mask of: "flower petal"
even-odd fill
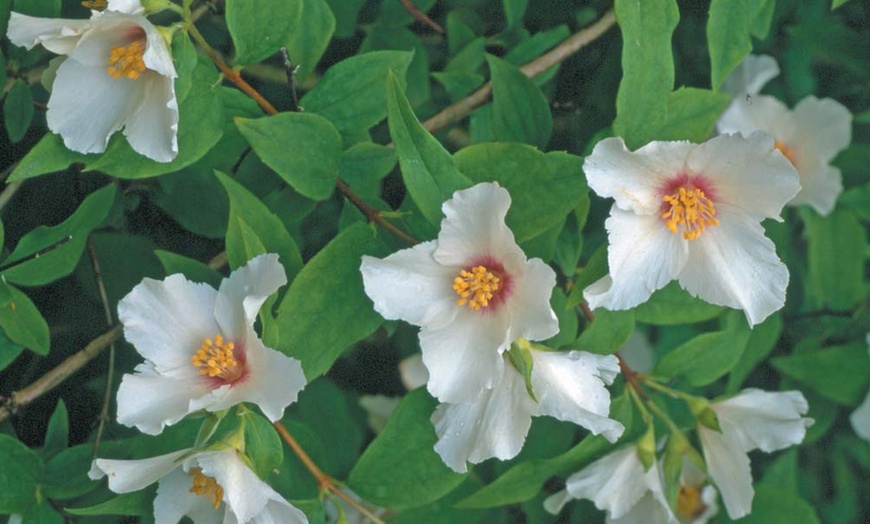
[[[745,138],[739,134],[721,135],[697,146],[688,159],[689,169],[710,179],[714,186],[717,211],[723,203],[743,209],[758,220],[765,217],[781,220],[779,216],[784,205],[794,197],[800,189],[799,177],[794,167],[781,153],[775,150],[773,137],[764,132],[754,131]]]
[[[724,81],[720,91],[728,93],[741,98],[747,95],[755,96],[772,79],[779,75],[780,69],[776,61],[773,57],[765,55],[749,55],[743,61]]]
[[[624,428],[622,424],[608,417],[610,406],[610,395],[604,384],[611,384],[619,369],[618,360],[612,355],[602,356],[579,351],[573,351],[566,353],[533,351],[532,387],[538,401],[535,414],[548,415],[564,421],[569,421],[586,428],[594,434],[602,434],[610,443],[614,442],[622,435]]]
[[[228,278],[222,281],[216,296],[213,309],[213,314],[225,337],[232,339],[243,339],[256,320],[259,311],[265,301],[287,282],[283,266],[280,264],[278,254],[267,254],[258,256],[250,260],[243,266],[234,270]]]
[[[493,388],[480,391],[478,398],[472,403],[450,404],[440,404],[431,417],[438,439],[434,448],[447,466],[461,474],[467,471],[467,461],[476,464],[493,457],[503,460],[514,458],[521,449],[531,424],[531,416],[535,406],[528,394],[522,376],[509,365],[500,383]]]
[[[125,374],[118,390],[117,401],[118,406],[117,421],[125,426],[134,426],[144,433],[154,435],[161,433],[165,426],[175,424],[191,412],[190,400],[207,394],[209,390],[205,383],[197,378],[191,379],[176,379],[157,374],[150,364],[146,363],[137,367],[135,374]]]
[[[869,392],[862,403],[850,416],[850,421],[855,431],[858,435],[866,440],[870,441],[870,392]]]
[[[606,518],[606,524],[677,524],[679,522],[664,500],[664,496],[658,497],[651,491],[647,491],[635,505],[626,513],[618,518]]]
[[[206,284],[190,282],[178,273],[160,281],[146,278],[118,303],[118,318],[124,325],[125,337],[143,357],[152,362],[158,373],[179,378],[188,378],[199,374],[189,359],[206,337],[211,337],[220,332],[212,314],[217,292]]]
[[[754,491],[752,484],[752,478],[748,456],[743,450],[738,437],[731,431],[729,426],[725,426],[722,433],[703,426],[698,426],[698,436],[702,445],[705,460],[709,474],[721,493],[724,504],[731,519],[738,519],[750,513]]]
[[[416,353],[403,359],[399,364],[399,370],[402,383],[408,391],[412,390],[425,385],[428,381],[429,375],[428,371],[424,364],[420,353]]]
[[[839,152],[848,147],[851,142],[851,132],[852,116],[848,109],[837,101],[828,98],[820,99],[813,96],[808,96],[800,101],[793,110],[794,124],[794,141],[795,147],[810,154],[826,164],[833,160]]]
[[[40,43],[48,50],[57,54],[67,54],[73,50],[83,34],[89,30],[93,24],[91,20],[59,19],[42,18],[23,15],[13,11],[10,15],[7,32],[7,36],[14,45],[21,46],[31,49]]]
[[[629,151],[621,137],[611,137],[598,142],[589,156],[585,160],[583,167],[589,186],[600,196],[606,198],[614,198],[616,206],[620,209],[640,214],[658,214],[661,203],[659,189],[667,179],[685,171],[685,161],[689,152],[695,145],[685,142],[652,142],[634,152]]]
[[[143,98],[140,105],[127,119],[123,132],[133,150],[158,162],[169,162],[174,159],[178,152],[177,134],[178,128],[178,106],[174,90],[174,79],[146,70],[138,80],[142,84]]]
[[[801,191],[789,202],[789,206],[810,205],[820,216],[826,216],[832,212],[835,206],[837,199],[843,190],[841,171],[837,168],[823,163],[815,158],[803,158],[800,168]]]
[[[140,490],[154,483],[178,466],[179,459],[184,455],[189,453],[192,449],[188,448],[167,454],[145,459],[129,460],[95,459],[94,466],[89,474],[90,478],[96,479],[101,477],[100,472],[108,477],[109,488],[116,493],[127,493]]]
[[[793,120],[787,107],[775,97],[767,95],[757,95],[747,99],[739,97],[734,100],[723,113],[717,122],[717,129],[719,133],[739,133],[747,137],[756,130],[766,131],[782,142],[789,143],[792,139],[792,126]]]
[[[770,392],[750,388],[727,400],[711,404],[724,431],[725,426],[731,426],[746,452],[756,449],[768,452],[779,450],[803,442],[807,429],[813,422],[812,418],[800,417],[808,411],[808,403],[799,391]]]
[[[705,230],[690,246],[689,260],[679,277],[680,284],[690,293],[710,303],[743,310],[751,326],[759,323],[783,306],[789,277],[787,268],[776,255],[774,243],[765,236],[762,226],[743,211],[724,204],[718,207],[719,225]]]
[[[602,307],[613,310],[629,309],[646,301],[653,292],[661,288],[676,277],[688,260],[688,243],[681,235],[672,233],[664,225],[658,215],[638,215],[621,209],[614,205],[605,224],[609,236],[608,257],[611,285],[605,289],[606,281],[583,294],[592,309]]]
[[[530,340],[544,340],[556,335],[559,331],[558,320],[550,304],[550,299],[552,291],[556,284],[556,276],[554,271],[540,259],[535,258],[527,261],[521,278],[515,280],[516,285],[506,303],[511,318],[510,331],[508,338],[512,341],[522,337]]]
[[[107,11],[115,11],[117,12],[133,14],[142,12],[144,9],[139,0],[108,0]]]
[[[468,189],[456,191],[451,199],[447,200],[442,207],[445,217],[442,222],[433,258],[441,264],[463,268],[479,257],[488,256],[502,263],[509,272],[516,271],[515,267],[525,261],[525,256],[516,243],[513,233],[505,224],[505,217],[511,202],[509,192],[495,183],[480,183]]]
[[[646,474],[634,446],[628,446],[608,454],[590,464],[580,471],[570,476],[566,481],[566,488],[573,498],[592,500],[597,508],[609,511],[609,518],[620,518],[630,510],[643,496],[649,489],[645,476],[649,474],[658,475],[658,468],[654,465]]]
[[[189,491],[192,485],[192,477],[179,468],[172,471],[159,480],[157,495],[154,501],[154,522],[178,522],[185,516],[189,516],[195,523],[218,524],[223,521],[223,509],[215,510],[210,500],[206,497],[196,495]]]
[[[453,281],[458,272],[457,268],[440,265],[431,257],[436,247],[436,241],[430,241],[397,252],[383,259],[379,259],[369,256],[363,256],[360,269],[362,274],[365,292],[373,302],[375,310],[385,318],[392,320],[400,319],[418,326],[427,325],[438,328],[452,321],[459,309],[456,305],[458,298],[452,287]]]
[[[475,401],[482,390],[493,388],[501,379],[504,369],[504,363],[501,354],[511,344],[507,337],[510,319],[507,315],[466,310],[459,313],[451,324],[442,328],[422,327],[419,336],[423,361],[429,372],[428,391],[442,402],[455,403]]]

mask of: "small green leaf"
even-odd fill
[[[37,454],[13,437],[0,433],[0,463],[2,467],[0,471],[0,514],[22,513],[35,502],[37,493],[37,482],[41,476],[44,464]]]
[[[337,178],[342,144],[341,136],[332,124],[324,118],[315,114],[305,113],[282,113],[258,119],[235,118],[235,122],[239,130],[260,158],[299,193],[314,200],[323,200],[329,197],[334,190]]]
[[[707,303],[691,295],[680,287],[678,283],[672,282],[654,293],[648,301],[635,308],[636,321],[656,325],[670,325],[694,323],[712,319],[723,312],[724,308]]]
[[[518,343],[514,343],[508,352],[511,363],[518,372],[523,376],[528,394],[531,398],[537,402],[537,398],[533,391],[531,375],[533,370],[533,360],[530,348],[527,343],[521,347]]]
[[[493,130],[497,140],[503,142],[523,142],[543,149],[549,141],[553,125],[549,102],[534,82],[513,65],[488,53],[486,57],[491,73],[493,107],[491,116]]]
[[[69,499],[81,496],[97,487],[98,482],[90,479],[88,474],[93,458],[93,444],[82,444],[71,448],[64,449],[49,459],[46,464],[41,483],[41,490],[45,496],[54,499]]]
[[[336,28],[336,19],[328,3],[324,0],[307,0],[301,2],[302,6],[299,20],[286,42],[289,58],[294,65],[300,65],[296,75],[297,82],[302,83],[315,68],[328,45]]]
[[[301,16],[304,2],[300,0],[226,0],[226,23],[236,48],[235,62],[241,64],[250,64],[259,62],[273,54],[291,38]]]
[[[15,143],[21,140],[29,128],[33,117],[33,102],[30,90],[26,84],[20,80],[16,80],[9,92],[7,94],[3,106],[5,126],[11,142]]]
[[[13,342],[8,338],[3,330],[0,330],[0,372],[4,369],[16,359],[22,352],[24,348],[22,345]]]
[[[339,176],[359,195],[365,198],[376,199],[380,197],[381,189],[381,180],[389,174],[396,165],[398,160],[395,149],[369,142],[361,142],[347,149],[342,155],[339,170]]]
[[[412,53],[399,51],[374,51],[348,58],[329,68],[317,85],[302,98],[301,104],[307,112],[316,113],[330,120],[340,132],[349,132],[370,127],[379,122],[386,116],[386,94],[383,86],[389,70],[394,73],[403,85],[406,72],[412,58]]]
[[[870,361],[867,354],[867,346],[862,342],[845,345],[822,348],[817,351],[790,355],[771,359],[773,366],[789,377],[813,389],[822,396],[842,405],[856,406],[865,396],[870,375]]]
[[[50,417],[42,449],[44,457],[50,457],[62,450],[67,448],[69,444],[69,426],[68,413],[63,399],[59,399],[55,410]]]
[[[19,13],[34,17],[51,18],[57,18],[61,15],[62,0],[14,0],[12,10]]]
[[[840,7],[849,1],[850,0],[832,0],[832,10],[836,9]]]
[[[846,210],[836,209],[828,216],[822,218],[810,209],[800,209],[799,213],[805,225],[805,233],[808,243],[808,307],[815,309],[829,308],[835,310],[849,310],[866,297],[866,287],[864,280],[868,248],[866,230],[852,213]]]
[[[0,281],[0,326],[10,340],[27,348],[41,355],[46,355],[50,347],[50,337],[48,325],[42,315],[28,296],[16,288],[9,285],[5,282]]]
[[[393,508],[416,507],[438,500],[461,483],[465,477],[449,469],[434,451],[436,436],[430,418],[436,403],[422,387],[406,395],[400,403],[384,430],[367,448],[348,477],[348,486],[365,500],[374,504]]]
[[[130,493],[119,495],[108,500],[91,506],[74,508],[65,506],[64,511],[73,515],[84,516],[116,515],[146,517],[152,517],[154,512],[153,503],[157,486],[155,484],[148,488]]]
[[[469,186],[470,182],[457,170],[454,160],[441,143],[424,129],[414,114],[395,76],[390,73],[387,83],[387,102],[390,133],[395,144],[404,181],[410,195],[430,224],[438,226],[442,219],[441,207],[443,202],[450,198],[454,191]]]
[[[223,277],[220,273],[203,263],[193,259],[171,252],[160,250],[155,250],[155,254],[163,266],[167,275],[179,273],[184,275],[189,281],[206,283],[217,290]]]
[[[752,50],[752,43],[750,37],[751,12],[749,0],[712,0],[709,11],[709,17],[706,32],[711,62],[711,82],[713,89],[718,90],[727,77],[743,60]]]
[[[283,460],[283,449],[281,440],[276,430],[266,418],[250,410],[246,410],[241,416],[244,422],[245,453],[251,460],[254,472],[261,478],[268,478],[271,472],[280,465]]]
[[[64,170],[74,163],[84,163],[95,158],[95,155],[85,155],[73,152],[65,147],[60,136],[52,133],[47,133],[42,138],[21,160],[10,175],[9,181],[23,180],[46,174]]]
[[[633,310],[619,311],[611,311],[598,308],[595,312],[595,320],[588,324],[579,337],[572,345],[578,349],[597,354],[606,355],[611,354],[619,350],[631,336],[634,332],[635,326],[635,316]]]
[[[755,495],[752,502],[752,512],[739,522],[747,524],[817,524],[821,523],[813,506],[803,499],[779,487],[762,482],[755,485]]]
[[[745,351],[729,375],[726,391],[730,393],[737,393],[748,374],[765,359],[776,346],[783,328],[783,322],[781,314],[773,314],[763,322],[752,329]]]
[[[523,17],[528,6],[529,0],[503,0],[503,2],[508,28],[521,27]]]

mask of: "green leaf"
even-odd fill
[[[358,15],[360,10],[366,2],[363,0],[327,0],[336,20],[335,38],[349,38],[353,36],[356,29]]]
[[[0,371],[4,370],[11,363],[21,354],[24,348],[22,345],[13,342],[8,338],[3,330],[0,330]]]
[[[523,242],[540,234],[561,222],[579,203],[588,190],[581,168],[582,164],[581,158],[564,152],[543,153],[526,144],[510,144],[489,143],[469,146],[454,154],[459,171],[474,183],[496,181],[510,192],[512,202],[505,221],[513,232],[518,242]]]
[[[486,59],[489,65],[491,73],[493,103],[492,116],[492,126],[497,140],[503,142],[521,142],[530,144],[542,149],[546,146],[552,133],[553,122],[548,101],[536,84],[515,66],[488,53]]]
[[[4,465],[0,471],[0,514],[17,513],[22,513],[35,502],[37,493],[37,483],[42,473],[44,465],[37,454],[13,437],[0,433],[0,464]]]
[[[30,90],[24,82],[20,80],[16,80],[6,96],[3,106],[4,118],[4,122],[10,141],[14,143],[20,141],[29,129],[33,115],[33,102]]]
[[[220,273],[202,262],[174,253],[167,251],[159,250],[155,250],[155,254],[163,266],[167,275],[181,273],[189,280],[195,282],[204,282],[217,290],[223,277]]]
[[[820,521],[813,507],[805,500],[777,486],[767,484],[762,482],[755,485],[755,494],[752,504],[752,512],[739,522],[747,524],[818,524]]]
[[[289,58],[294,65],[299,64],[299,69],[296,74],[297,82],[302,83],[314,69],[326,49],[336,29],[336,19],[326,0],[307,0],[302,2],[301,14],[299,21],[286,42]]]
[[[12,10],[19,13],[35,17],[50,18],[56,18],[60,16],[62,3],[61,0],[14,0]]]
[[[230,199],[230,216],[227,234],[227,256],[231,266],[235,268],[243,266],[253,255],[263,254],[249,251],[245,246],[254,240],[244,233],[243,227],[247,228],[255,237],[266,253],[275,253],[279,255],[280,261],[284,267],[289,283],[293,280],[302,267],[302,259],[296,244],[278,217],[273,214],[261,201],[235,180],[224,174],[216,172],[218,178],[224,186]]]
[[[846,210],[836,209],[826,217],[821,217],[809,209],[800,209],[799,213],[805,225],[805,233],[808,244],[808,307],[814,309],[829,308],[835,310],[849,310],[866,297],[866,287],[864,283],[865,267],[868,251],[868,243],[865,229],[854,215]]]
[[[719,331],[701,334],[682,344],[660,359],[653,374],[668,377],[678,377],[684,379],[688,385],[695,386],[708,385],[731,370],[739,360],[743,354],[750,336],[750,331],[741,312],[730,312],[725,317],[725,328]]]
[[[95,155],[85,155],[73,152],[65,147],[60,136],[52,133],[47,133],[42,138],[21,160],[10,175],[9,181],[23,180],[45,174],[64,170],[74,163],[84,163],[95,158]]]
[[[776,346],[783,328],[782,316],[774,313],[763,322],[752,329],[743,355],[731,371],[728,380],[726,391],[732,393],[737,393],[746,377],[771,353]]]
[[[727,77],[743,60],[752,50],[752,43],[750,37],[750,27],[751,19],[750,0],[712,0],[709,11],[709,15],[706,32],[711,62],[711,83],[714,90],[718,90]]]
[[[49,457],[68,447],[69,443],[69,426],[68,413],[63,399],[59,399],[55,410],[49,420],[48,426],[42,448],[42,452],[45,457]]]
[[[305,113],[281,113],[281,114],[255,119],[236,118],[235,122],[239,130],[260,158],[299,193],[314,200],[323,200],[329,197],[335,189],[341,152],[342,142],[340,134],[328,120],[315,114]]]
[[[252,469],[261,478],[267,478],[273,470],[279,466],[283,460],[283,448],[281,439],[273,426],[266,418],[251,410],[246,410],[241,416],[244,422],[245,454],[251,459]]]
[[[370,142],[363,142],[346,149],[342,155],[339,168],[339,176],[345,182],[359,195],[364,198],[376,199],[380,197],[381,189],[381,180],[391,172],[397,163],[396,150]]]
[[[224,238],[226,232],[229,212],[229,201],[223,188],[211,169],[198,169],[198,163],[178,172],[162,175],[157,181],[161,190],[154,192],[151,196],[155,203],[159,206],[184,228],[193,233],[210,238]],[[191,205],[191,202],[203,202],[204,205]],[[213,152],[223,146],[219,142]],[[239,136],[239,143],[244,144],[244,140]]]
[[[832,0],[832,10],[836,9],[840,7],[849,1],[850,0]]]
[[[442,203],[451,197],[453,192],[470,185],[469,181],[457,170],[454,160],[441,143],[424,129],[414,114],[395,75],[389,74],[387,84],[388,122],[391,136],[395,144],[404,182],[408,192],[423,215],[433,226],[440,224],[442,216],[441,209]]]
[[[580,336],[572,346],[582,350],[597,354],[606,355],[611,354],[619,350],[632,335],[635,328],[635,316],[633,310],[621,311],[610,311],[598,308],[595,312],[595,320],[587,325]]]
[[[348,486],[363,499],[376,505],[393,508],[416,507],[438,500],[460,484],[466,477],[449,469],[434,451],[436,436],[430,418],[437,402],[422,387],[406,395],[400,403],[384,430],[367,448],[348,477]]]
[[[382,319],[372,308],[371,303],[365,294],[359,269],[363,254],[383,256],[385,248],[367,224],[357,224],[342,231],[305,265],[291,285],[278,309],[277,320],[281,341],[278,349],[302,362],[306,377],[310,380],[328,371],[334,362],[349,345],[367,336],[380,326]]]
[[[725,308],[710,304],[692,296],[680,287],[677,282],[672,282],[663,288],[655,292],[648,301],[635,308],[636,321],[656,325],[670,325],[696,323],[714,318],[723,312]]]
[[[115,231],[103,231],[91,234],[92,243],[101,272],[102,279],[111,310],[115,310],[118,301],[145,277],[162,278],[164,274],[160,262],[154,254],[155,246],[148,238]],[[98,303],[100,299],[91,264],[80,264],[77,269],[79,285],[90,293],[94,303]]]
[[[315,87],[302,98],[301,104],[307,112],[316,113],[330,120],[340,132],[349,132],[371,127],[386,117],[386,94],[383,86],[387,76],[388,71],[392,71],[403,84],[407,69],[412,59],[412,53],[399,51],[374,51],[346,59],[330,67]]]
[[[41,491],[47,497],[54,499],[69,499],[77,497],[89,492],[98,486],[98,482],[90,479],[88,474],[93,458],[93,444],[82,444],[71,448],[66,448],[49,459],[46,464],[41,483]]]
[[[0,326],[11,341],[21,345],[40,355],[46,355],[50,348],[50,337],[48,325],[42,315],[28,296],[16,288],[9,285],[5,282],[0,281]]]
[[[508,353],[511,363],[514,367],[523,377],[527,391],[530,397],[536,402],[538,401],[533,390],[531,376],[533,369],[533,359],[530,347],[527,346],[521,347],[515,343],[511,347]]]
[[[842,405],[856,406],[865,396],[870,375],[870,361],[867,356],[867,345],[863,342],[823,348],[817,351],[773,358],[770,363],[784,374],[813,389],[822,396]]]
[[[117,192],[115,184],[109,184],[87,196],[74,214],[59,225],[38,227],[20,239],[13,252],[3,261],[3,265],[8,265],[33,256],[41,250],[45,249],[71,236],[71,238],[60,246],[2,272],[7,282],[27,286],[35,286],[47,284],[72,272],[81,257],[89,234],[104,221],[115,200]]]
[[[410,14],[400,2],[383,2],[381,5],[381,10],[378,21],[385,25],[406,25],[411,24],[414,20]],[[412,0],[411,2],[420,12],[425,13],[429,11],[435,3],[435,0]]]
[[[675,0],[616,0],[615,13],[623,37],[622,62],[623,75],[617,94],[617,116],[613,124],[616,135],[623,137],[629,148],[633,150],[656,138],[656,134],[666,120],[669,96],[674,82],[674,67],[671,40],[672,34],[679,20],[679,11]]]
[[[279,48],[291,39],[303,10],[303,0],[226,0],[226,23],[236,48],[234,61],[239,64],[250,64],[259,62],[277,52]]]
[[[682,87],[668,95],[667,103],[668,113],[662,128],[655,134],[658,140],[687,140],[699,143],[704,141],[709,137],[718,118],[731,101],[730,95],[703,89]]]
[[[529,0],[503,0],[503,2],[508,28],[513,28],[519,26],[521,26],[523,17],[528,6]]]
[[[154,514],[153,503],[156,489],[156,484],[148,488],[130,493],[119,495],[108,500],[91,506],[74,508],[69,507],[65,507],[64,511],[72,515],[83,516],[120,515],[127,516],[150,517]]]

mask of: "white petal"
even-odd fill
[[[69,54],[70,58],[75,60],[84,65],[98,67],[102,69],[102,76],[108,76],[106,70],[112,47],[129,45],[132,40],[131,34],[140,32],[143,20],[148,23],[143,17],[117,13],[105,12],[91,20],[92,29],[84,34],[76,46]]]
[[[647,491],[641,498],[629,511],[619,518],[611,518],[609,513],[605,521],[606,524],[678,524],[678,521],[671,510],[664,501],[663,497],[659,498],[651,491]]]
[[[254,524],[308,524],[307,516],[301,511],[279,496],[275,499],[270,499],[263,511],[255,516],[250,522]]]
[[[738,436],[730,431],[728,426],[723,427],[723,433],[699,425],[698,433],[709,475],[715,483],[721,494],[729,516],[733,519],[738,519],[750,513],[754,493],[749,460],[741,445]]]
[[[229,277],[221,282],[214,304],[214,316],[225,337],[236,340],[244,338],[253,326],[259,311],[265,300],[287,282],[283,267],[274,253],[254,257],[245,265],[233,271]]]
[[[359,397],[358,405],[367,413],[367,422],[370,429],[377,435],[383,431],[402,398],[398,397],[390,397],[383,395],[363,395]]]
[[[245,348],[247,360],[248,377],[231,385],[226,385],[213,390],[207,395],[191,401],[191,407],[195,409],[201,408],[211,411],[221,411],[242,402],[251,402],[257,404],[269,420],[273,422],[282,418],[284,409],[298,398],[298,394],[307,383],[300,362],[277,351],[264,346],[252,331],[248,337]]]
[[[822,216],[826,216],[833,211],[837,199],[843,190],[842,175],[838,168],[825,164],[814,158],[805,158],[800,165],[801,190],[795,198],[790,201],[789,205],[794,206],[806,204],[811,206],[814,210]]]
[[[188,380],[171,378],[157,374],[148,363],[137,367],[137,373],[124,375],[118,391],[117,400],[118,405],[117,422],[127,426],[134,426],[144,433],[157,436],[166,426],[175,424],[191,412],[190,403],[191,399],[207,394],[209,390],[206,384],[200,380]]]
[[[438,329],[425,326],[421,329],[419,336],[423,361],[429,373],[428,391],[442,402],[454,403],[475,401],[481,390],[492,388],[500,381],[504,370],[504,364],[501,354],[512,342],[506,339],[509,328],[509,317],[504,314],[462,310],[450,325]]]
[[[550,297],[556,284],[556,276],[554,271],[540,259],[535,258],[526,262],[522,277],[515,280],[515,286],[505,304],[509,310],[511,318],[510,333],[507,338],[512,341],[522,337],[528,340],[544,340],[556,335],[559,331],[558,320],[550,304]]]
[[[660,189],[667,179],[685,171],[685,161],[690,150],[696,146],[687,142],[652,142],[634,152],[628,150],[621,137],[611,137],[598,142],[590,155],[585,159],[583,167],[589,186],[601,197],[615,199],[616,206],[623,210],[643,214],[658,214],[661,203]]]
[[[383,259],[363,255],[360,269],[362,274],[365,292],[373,302],[375,310],[385,318],[393,320],[401,319],[418,326],[427,325],[439,327],[452,321],[458,310],[456,303],[459,298],[452,288],[453,280],[458,274],[458,268],[440,265],[431,257],[437,245],[435,241],[430,241],[397,252]]]
[[[184,455],[190,452],[189,448],[146,459],[130,460],[94,459],[94,467],[107,476],[110,489],[116,493],[127,493],[140,490],[154,483],[178,466],[178,460]],[[99,477],[91,475],[92,480]]]
[[[775,58],[765,55],[749,55],[743,61],[724,81],[720,90],[738,97],[744,97],[748,94],[754,96],[772,79],[779,75],[780,70]]]
[[[178,467],[159,480],[157,495],[154,501],[154,516],[155,522],[177,523],[185,516],[189,516],[195,523],[217,524],[221,522],[223,517],[223,508],[215,510],[210,500],[206,497],[196,495],[189,491],[192,486],[192,477]]]
[[[741,208],[757,219],[770,218],[780,220],[779,216],[784,205],[794,197],[800,189],[799,177],[794,167],[782,154],[775,150],[773,137],[764,132],[752,132],[745,138],[739,134],[718,136],[696,147],[688,159],[689,168],[693,173],[702,174],[714,184],[715,195],[707,195],[716,203],[717,209],[723,203]]]
[[[36,45],[41,44],[50,51],[57,54],[67,54],[74,49],[81,36],[92,27],[92,22],[88,20],[56,19],[32,17],[11,11],[8,26],[7,35],[13,44],[31,49]]]
[[[562,490],[546,498],[543,504],[545,510],[554,515],[560,513],[563,508],[573,497],[571,497],[567,490]]]
[[[766,237],[760,224],[744,212],[723,204],[718,209],[719,225],[707,229],[690,245],[688,262],[679,276],[680,284],[690,293],[710,303],[743,310],[751,326],[759,323],[784,305],[786,288],[788,283],[788,270],[776,255],[774,244]]]
[[[870,441],[870,391],[862,403],[850,416],[850,421],[855,431],[858,435],[866,440]]]
[[[613,355],[601,356],[579,351],[573,351],[566,353],[533,351],[532,386],[538,401],[536,413],[555,417],[560,420],[572,422],[590,430],[594,434],[601,434],[611,442],[615,442],[622,434],[624,430],[623,424],[608,418],[610,406],[610,395],[604,384],[611,384],[619,369],[618,361]]]
[[[133,150],[158,162],[169,162],[174,159],[178,152],[177,136],[178,128],[178,106],[174,90],[174,79],[146,70],[138,80],[142,84],[143,98],[138,108],[128,118],[123,132]]]
[[[482,390],[474,403],[450,404],[440,404],[431,417],[438,439],[434,449],[450,468],[460,473],[467,472],[466,461],[475,464],[494,457],[505,460],[515,457],[521,449],[531,424],[531,416],[535,406],[527,391],[522,376],[508,365],[502,382],[492,389]]]
[[[679,233],[675,234],[667,229],[658,215],[638,215],[620,209],[614,205],[605,224],[608,231],[608,259],[610,271],[611,285],[606,289],[606,280],[583,295],[592,309],[602,307],[613,310],[629,309],[646,301],[653,292],[661,288],[676,277],[688,260],[688,243]]]
[[[747,99],[740,97],[736,98],[723,113],[717,123],[717,130],[721,133],[740,133],[744,136],[748,136],[756,130],[766,131],[775,137],[775,139],[786,143],[790,141],[792,137],[793,119],[787,107],[775,97],[767,95],[757,95]]]
[[[463,267],[480,257],[489,256],[502,263],[508,271],[512,271],[512,266],[525,261],[525,256],[517,245],[512,232],[506,225],[504,220],[511,202],[509,192],[495,183],[480,183],[468,189],[455,192],[452,198],[446,201],[441,208],[445,216],[442,222],[433,259],[444,265]]]
[[[423,362],[422,354],[417,353],[402,360],[399,364],[399,370],[402,383],[405,387],[409,391],[425,385],[428,381],[429,377],[428,371]]]
[[[658,467],[653,465],[647,473],[638,458],[635,446],[629,446],[607,454],[566,479],[566,488],[573,498],[592,500],[598,509],[607,510],[611,518],[619,518],[628,512],[649,489],[646,474],[658,475]]]
[[[852,116],[848,109],[837,101],[828,98],[820,99],[813,96],[808,96],[799,102],[793,111],[794,119],[794,147],[801,151],[805,150],[825,163],[830,162],[839,152],[848,147],[851,141],[851,132]]]
[[[807,401],[799,391],[769,392],[756,389],[745,389],[739,394],[724,401],[711,404],[711,408],[715,411],[721,427],[730,426],[738,437],[745,452],[757,449],[767,452],[779,450],[802,442],[805,436],[806,430],[813,422],[811,418],[800,417],[808,411]]]
[[[190,282],[178,273],[160,281],[146,278],[118,303],[118,318],[124,325],[125,337],[143,357],[153,362],[158,373],[179,378],[198,376],[198,372],[191,363],[190,357],[201,345],[205,338],[221,333],[212,313],[217,292],[206,284]]]
[[[132,14],[142,12],[144,9],[141,4],[140,0],[108,0],[107,11],[113,11]]]
[[[166,77],[175,78],[177,75],[172,58],[171,52],[165,39],[155,26],[142,16],[136,16],[132,18],[145,32],[147,42],[145,51],[143,55],[143,61],[148,69]]]
[[[107,74],[105,64],[97,66],[87,66],[72,59],[66,59],[58,68],[49,102],[46,116],[49,129],[61,135],[67,148],[80,153],[100,153],[104,151],[110,136],[123,126],[127,118],[138,106],[142,94],[139,86],[135,81],[124,78],[115,79]]]

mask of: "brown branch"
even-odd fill
[[[411,16],[417,21],[430,27],[441,34],[445,33],[444,29],[438,24],[429,18],[428,15],[419,10],[413,3],[411,0],[399,0],[402,5]]]
[[[337,182],[337,187],[359,210],[365,214],[369,221],[375,222],[398,237],[411,245],[417,244],[418,240],[404,232],[388,221],[383,218],[380,211],[372,207],[356,194],[351,189],[346,183],[339,179]]]

